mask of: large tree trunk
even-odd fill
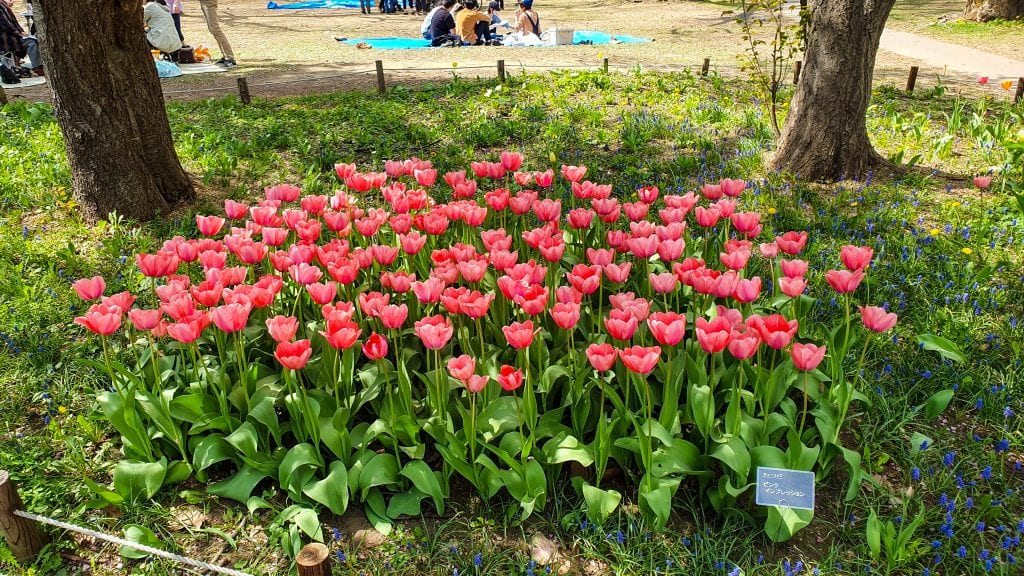
[[[147,220],[166,210],[174,203],[193,198],[195,192],[175,152],[158,77],[143,30],[141,1],[137,0],[35,0],[35,6],[44,64],[57,118],[64,135],[76,198],[85,217],[90,220],[103,219],[112,211],[132,219]]]
[[[967,0],[963,16],[964,19],[982,22],[998,19],[1002,19],[1009,20],[1024,16],[1024,0]]]
[[[784,125],[778,150],[772,160],[776,168],[809,180],[834,180],[863,174],[885,161],[873,150],[867,135],[865,114],[869,103],[876,54],[884,25],[895,0],[811,0],[803,70]]]

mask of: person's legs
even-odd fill
[[[184,39],[181,27],[181,13],[172,13],[172,18],[179,38],[183,43]]]
[[[477,22],[474,27],[474,31],[477,36],[477,43],[486,42],[490,43],[492,39],[491,35],[489,22]]]
[[[21,39],[22,46],[26,52],[30,62],[30,67],[34,70],[43,68],[38,43],[36,38],[31,36],[26,36]]]
[[[231,45],[220,27],[217,11],[217,0],[200,0],[200,5],[209,30],[217,42],[220,50],[224,59],[234,61],[234,57]]]

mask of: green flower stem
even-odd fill
[[[156,347],[155,342],[152,338],[151,333],[147,331],[146,335],[151,355],[150,362],[153,368],[154,382],[158,393],[162,392],[162,382],[159,373],[159,368],[157,364],[157,353],[158,351]]]
[[[243,396],[247,415],[251,410],[251,405],[250,392],[248,388],[247,376],[248,368],[242,338],[241,331],[237,331],[234,336],[236,352],[236,358],[239,368],[239,381],[244,393]]]
[[[514,403],[516,407],[518,428],[520,437],[521,459],[522,464],[525,465],[528,457],[528,450],[526,450],[526,437],[523,431],[523,419],[522,408],[520,405],[518,397],[515,390],[513,390]]]

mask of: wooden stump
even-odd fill
[[[296,561],[298,572],[298,576],[330,576],[331,572],[329,560],[329,551],[328,547],[321,543],[312,543],[303,547],[297,557]]]
[[[49,541],[48,537],[39,530],[33,522],[14,515],[14,511],[23,509],[23,504],[7,471],[0,470],[0,531],[6,539],[7,545],[19,562],[28,562],[34,560],[43,546]]]

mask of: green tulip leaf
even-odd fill
[[[308,484],[302,489],[304,494],[319,503],[325,506],[335,515],[343,515],[347,509],[349,500],[349,495],[346,466],[340,461],[333,461],[330,466],[330,472],[324,479]]]
[[[954,395],[953,389],[945,389],[937,392],[928,398],[924,405],[924,418],[929,421],[934,419],[946,410]]]
[[[916,341],[926,350],[938,352],[941,356],[954,362],[960,363],[964,361],[964,357],[962,353],[954,343],[947,339],[936,335],[928,334],[919,334]]]
[[[788,540],[800,530],[807,526],[813,518],[813,511],[775,506],[771,506],[768,510],[764,531],[768,538],[774,542],[783,542]]]
[[[574,461],[585,467],[589,467],[594,461],[593,453],[590,447],[580,442],[573,436],[563,432],[563,433],[545,443],[542,449],[548,464],[559,464],[567,462]]]
[[[124,528],[124,539],[130,542],[136,543],[159,549],[164,547],[163,543],[159,540],[151,529],[140,525],[131,524]],[[119,547],[119,552],[122,557],[133,559],[139,559],[147,557],[148,553],[136,549],[125,545]]]
[[[586,505],[588,518],[597,525],[602,525],[618,506],[621,500],[621,493],[614,490],[605,490],[592,486],[585,482],[582,483],[582,491]]]
[[[399,473],[397,462],[392,454],[383,453],[374,455],[364,466],[359,476],[359,485],[361,492],[361,497],[365,500],[371,488],[378,486],[384,486],[393,484],[397,482]]]
[[[249,464],[244,464],[238,473],[227,479],[216,483],[209,487],[208,492],[215,495],[237,501],[244,504],[248,501],[258,482],[270,476]]]
[[[113,472],[113,479],[115,491],[127,500],[134,500],[139,498],[150,499],[157,493],[163,484],[167,471],[167,462],[165,458],[159,461],[150,463],[128,460],[123,460],[118,463]]]
[[[416,489],[432,498],[437,514],[444,515],[444,494],[437,474],[422,460],[412,460],[401,470],[401,475],[411,480]]]

